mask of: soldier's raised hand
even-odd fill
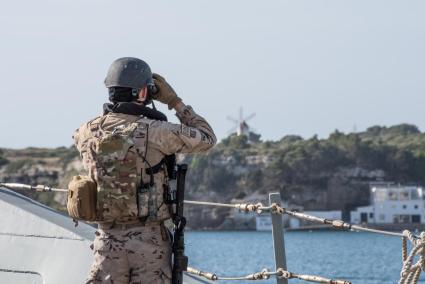
[[[154,83],[158,91],[154,94],[153,95],[153,99],[165,104],[167,104],[169,109],[171,109],[175,107],[178,103],[182,101],[182,99],[178,96],[174,90],[163,77],[158,74],[154,73],[153,72],[153,77]]]

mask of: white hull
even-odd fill
[[[88,274],[92,258],[92,252],[89,247],[94,237],[95,228],[81,222],[75,227],[73,221],[67,216],[10,190],[0,189],[0,210],[1,214],[0,221],[0,284],[74,284],[83,283]],[[192,277],[185,276],[185,283],[189,284],[202,283],[209,283]]]

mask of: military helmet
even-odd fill
[[[140,89],[146,86],[154,85],[152,77],[152,73],[150,68],[148,64],[142,60],[137,58],[131,57],[124,57],[116,60],[112,63],[108,71],[107,75],[105,79],[105,85],[107,88],[118,87],[126,87],[134,89]]]

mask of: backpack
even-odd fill
[[[124,223],[136,221],[141,217],[148,217],[149,192],[145,191],[138,194],[138,189],[141,183],[141,173],[146,167],[145,160],[147,141],[148,124],[141,118],[133,122],[120,116],[107,115],[95,119],[82,126],[78,131],[79,136],[82,137],[83,143],[77,142],[85,167],[89,169],[90,177],[97,183],[97,190],[95,208],[96,216],[95,220],[85,220],[88,221]],[[93,204],[91,201],[87,200],[87,204]],[[142,204],[138,204],[140,199]]]

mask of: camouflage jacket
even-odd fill
[[[111,113],[97,117],[82,125],[73,136],[75,144],[82,158],[84,167],[91,178],[98,183],[98,193],[97,208],[98,222],[132,223],[139,222],[140,211],[152,221],[161,221],[170,217],[168,206],[164,202],[164,189],[168,184],[168,175],[165,165],[160,166],[159,170],[153,174],[153,185],[146,194],[144,201],[137,198],[137,192],[141,185],[152,183],[151,175],[146,173],[146,169],[159,165],[166,155],[178,153],[199,153],[207,151],[215,145],[216,137],[211,127],[204,118],[196,114],[190,106],[185,106],[182,111],[176,114],[182,124],[176,124],[168,122],[149,119],[142,116],[130,115],[119,113]],[[126,137],[121,144],[111,144],[115,136],[103,139],[105,132],[114,134],[117,130],[123,133],[136,133],[132,136]],[[113,145],[121,145],[119,149]]]

